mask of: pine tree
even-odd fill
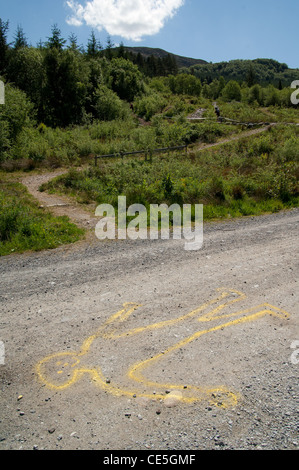
[[[9,27],[9,21],[3,21],[0,17],[0,75],[3,75],[5,72],[8,60],[8,48],[7,35]]]
[[[79,50],[78,41],[77,36],[73,33],[71,33],[69,37],[69,44],[68,48],[74,51]]]
[[[96,39],[96,37],[94,31],[92,30],[90,37],[88,40],[87,51],[87,56],[90,58],[94,58],[98,57],[102,49],[102,47],[100,41]]]
[[[177,64],[175,58],[171,54],[167,54],[167,56],[163,59],[164,67],[164,75],[167,75],[171,74],[175,75],[177,72]]]
[[[114,45],[110,36],[111,35],[108,35],[106,43],[105,55],[108,60],[111,60],[113,56],[112,50],[114,46]]]
[[[247,75],[246,79],[248,87],[252,87],[256,82],[256,77],[254,69],[251,63],[248,69],[247,74]]]
[[[52,126],[66,127],[71,124],[78,124],[82,118],[86,89],[87,78],[86,65],[82,56],[73,51],[68,49],[60,51],[55,47],[46,50],[44,59],[45,75],[46,75],[44,88],[45,108],[45,123]]]
[[[28,44],[27,39],[23,31],[22,27],[18,25],[15,37],[14,36],[14,41],[13,46],[15,50],[22,48],[28,47]]]
[[[38,50],[43,50],[44,48],[44,44],[42,40],[40,39],[37,44],[36,47]]]
[[[66,44],[66,40],[61,37],[61,32],[57,25],[55,23],[52,28],[52,36],[48,38],[46,45],[49,49],[53,49],[62,50],[65,44]]]
[[[125,48],[123,42],[121,42],[118,48],[117,54],[117,58],[118,57],[126,58],[126,53]]]

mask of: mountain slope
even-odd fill
[[[185,67],[189,67],[200,64],[206,64],[207,62],[201,59],[197,59],[185,57],[170,53],[164,50],[159,48],[141,47],[127,47],[126,45],[125,50],[136,55],[140,53],[144,58],[147,58],[153,56],[156,58],[164,58],[169,55],[175,58],[179,69],[180,68]]]

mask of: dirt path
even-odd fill
[[[268,130],[276,124],[269,124],[271,125],[264,126],[260,128],[254,129],[249,130],[229,137],[212,144],[195,144],[193,148],[193,150],[203,150],[218,146],[223,145],[230,142],[236,141],[241,139],[259,134],[264,132]]]
[[[69,217],[71,221],[72,221],[80,227],[87,229],[92,229],[95,227],[97,220],[94,215],[95,205],[90,204],[88,208],[78,203],[72,198],[62,195],[50,194],[46,191],[40,192],[39,188],[42,184],[46,183],[54,178],[67,172],[67,169],[60,169],[55,171],[38,174],[34,173],[21,179],[21,183],[25,185],[28,190],[39,202],[42,207],[47,208],[56,215],[60,216],[64,215]]]

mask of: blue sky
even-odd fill
[[[80,44],[86,45],[92,29],[104,46],[109,33],[115,45],[122,41],[127,46],[136,46],[158,47],[179,55],[215,62],[241,59],[270,58],[287,63],[289,67],[299,68],[299,60],[297,51],[299,6],[298,0],[226,0],[159,0],[161,6],[157,12],[157,0],[89,0],[89,8],[86,8],[87,0],[69,0],[73,5],[72,9],[65,0],[13,0],[5,1],[1,0],[0,19],[10,22],[9,40],[13,39],[17,26],[21,25],[29,41],[35,46],[40,39],[45,41],[50,34],[52,25],[56,23],[61,30],[63,37],[67,38],[72,31],[76,34]]]

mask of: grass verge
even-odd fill
[[[43,209],[39,208],[38,204],[31,196],[23,185],[17,182],[7,178],[5,174],[1,173],[0,178],[0,257],[14,253],[21,253],[27,251],[38,251],[46,249],[52,249],[62,245],[72,243],[81,239],[84,235],[84,231],[69,221],[68,217],[56,217]]]

